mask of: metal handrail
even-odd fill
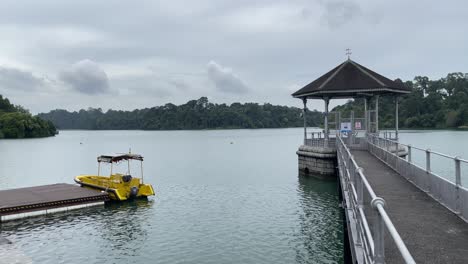
[[[384,227],[386,227],[406,264],[407,263],[415,263],[414,260],[397,231],[385,210],[385,202],[383,198],[377,196],[365,176],[362,169],[358,166],[349,149],[344,142],[341,136],[337,134],[337,151],[339,162],[340,176],[343,177],[344,183],[343,188],[351,194],[349,207],[353,212],[357,225],[356,229],[358,232],[357,239],[363,246],[364,257],[362,256],[366,263],[384,263],[385,250],[384,246],[385,232]],[[363,193],[364,187],[371,199],[370,206],[377,214],[373,228],[374,232],[372,233],[364,212]]]
[[[324,139],[325,137],[325,133],[320,131],[321,132],[309,132],[306,134],[310,134],[310,137],[307,137],[307,139]],[[333,133],[329,133],[329,138],[335,138],[335,137]]]
[[[374,138],[378,138],[381,140],[389,141],[389,142],[403,146],[410,147],[413,149],[422,150],[420,151],[428,152],[444,157],[452,159],[457,159],[457,158],[462,162],[468,163],[468,161],[467,159],[463,159],[458,156],[454,156],[439,152],[431,150],[432,149],[426,149],[414,146],[410,144],[407,144],[401,143],[395,140],[378,137],[378,136],[374,134],[368,133],[369,136]]]
[[[310,132],[306,134],[306,138],[304,140],[304,145],[309,146],[316,147],[335,148],[336,143],[335,138],[334,136],[330,134],[328,140],[326,140],[325,135],[323,132]]]
[[[382,138],[375,134],[368,133],[367,135],[372,139],[372,143],[376,144],[380,147],[382,147],[381,141],[384,141],[383,145],[388,148],[388,146],[393,145],[397,146],[395,151],[397,154],[399,146],[404,146],[408,148],[408,152],[407,156],[408,158],[408,162],[416,166],[426,170],[427,172],[431,172],[431,154],[450,159],[450,160],[454,161],[455,171],[455,184],[462,187],[461,180],[461,163],[467,163],[468,165],[468,160],[462,158],[458,156],[454,156],[439,152],[414,146],[410,144],[404,144],[394,140]],[[426,157],[426,166],[427,167],[423,168],[413,163],[412,158],[412,149],[423,151]],[[450,180],[444,177],[444,179],[450,181]]]

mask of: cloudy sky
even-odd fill
[[[90,107],[129,109],[155,106],[171,102],[178,104],[204,96],[215,102],[253,101],[295,106],[301,106],[300,100],[291,98],[290,94],[346,59],[345,48],[351,48],[354,60],[390,78],[412,79],[416,74],[438,79],[453,71],[467,72],[468,54],[468,3],[464,1],[303,0],[271,1],[264,0],[130,1],[85,0],[75,1],[52,0],[30,1],[2,1],[0,7],[0,93],[35,113],[58,108],[73,110]],[[314,101],[309,107],[322,109],[322,104]]]

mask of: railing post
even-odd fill
[[[356,228],[358,233],[357,238],[356,244],[360,246],[362,243],[363,237],[365,236],[361,226],[362,222],[361,220],[360,209],[363,208],[363,183],[360,174],[362,172],[362,168],[358,167],[354,170],[355,187],[357,194],[357,207],[354,211],[355,216],[357,224]],[[362,238],[361,236],[362,233]]]
[[[411,163],[412,163],[412,146],[410,145],[408,145],[408,162]]]
[[[374,263],[377,264],[383,264],[384,262],[384,225],[383,220],[379,212],[377,210],[377,215],[375,219],[374,228],[374,236],[375,234],[374,243],[374,251],[375,249],[374,256]]]
[[[426,149],[426,172],[429,172],[427,173],[431,172],[431,159],[430,161],[431,156],[430,158],[431,151],[430,149]]]
[[[460,157],[458,156],[454,158],[455,164],[455,173],[456,191],[456,212],[459,213],[460,211],[461,206],[460,195],[461,177],[461,166]]]
[[[355,171],[356,187],[358,204],[359,208],[362,208],[363,206],[363,182],[361,178],[361,173],[362,175],[363,170],[361,167],[357,167]]]
[[[456,184],[457,186],[461,186],[461,166],[460,157],[458,156],[454,158],[455,162],[455,174]]]
[[[378,205],[384,206],[385,205],[385,201],[381,198],[379,197],[375,197],[371,202],[371,204],[373,208],[376,212],[376,216],[374,220],[374,256],[374,263],[377,264],[382,264],[386,261],[384,259],[385,257],[385,253],[384,255],[385,249],[384,245],[385,233],[384,224],[383,219],[378,209]]]

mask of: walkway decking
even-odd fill
[[[352,154],[359,166],[363,168],[367,179],[378,196],[382,197],[386,202],[386,209],[395,226],[405,243],[417,263],[468,263],[468,224],[452,212],[437,202],[367,151],[352,150]],[[402,263],[400,255],[392,241],[388,238],[385,242],[386,263]]]
[[[0,191],[0,222],[19,218],[26,217],[79,208],[97,204],[102,204],[110,199],[107,193],[83,188],[77,185],[67,184],[56,184],[6,190]]]

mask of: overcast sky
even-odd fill
[[[90,107],[129,109],[155,106],[170,102],[178,104],[204,96],[217,103],[252,102],[300,106],[300,100],[291,98],[290,94],[326,72],[346,59],[345,48],[352,49],[352,59],[390,78],[412,79],[415,75],[425,75],[434,78],[444,77],[447,73],[456,71],[467,72],[468,54],[468,1],[456,1],[310,0],[266,1],[262,0],[132,1],[113,1],[95,0],[65,1],[61,0],[21,1],[0,1],[0,93],[35,113],[60,108],[71,110]],[[322,110],[323,104],[312,100],[310,107]]]

